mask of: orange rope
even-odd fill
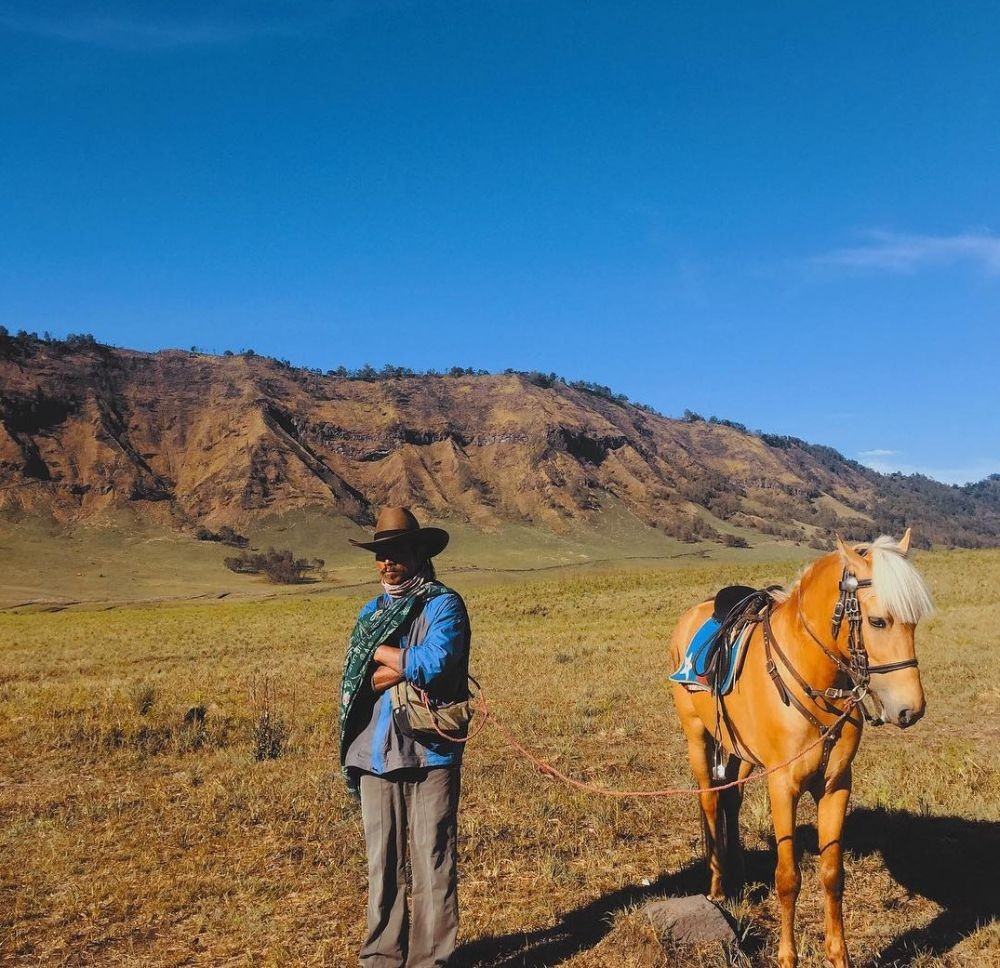
[[[610,790],[577,780],[561,772],[551,764],[534,755],[513,737],[488,708],[485,696],[480,686],[479,703],[484,717],[478,730],[460,742],[465,742],[482,731],[488,721],[492,720],[492,724],[511,748],[518,752],[544,774],[551,776],[568,785],[589,793],[616,798],[645,797],[661,797],[681,795],[695,795],[718,792],[742,786],[754,779],[762,779],[787,767],[810,752],[826,740],[849,715],[856,702],[850,699],[841,715],[819,735],[815,741],[785,762],[769,768],[759,773],[752,773],[746,777],[708,788],[668,788],[659,790],[633,791]]]

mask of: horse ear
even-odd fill
[[[856,573],[860,569],[867,568],[865,560],[860,554],[851,547],[845,543],[839,534],[835,534],[837,548],[846,568]]]
[[[907,556],[910,548],[911,540],[911,528],[908,527],[898,543],[898,547],[899,551],[904,557]]]

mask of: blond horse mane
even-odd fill
[[[921,619],[933,614],[934,608],[928,589],[921,575],[900,549],[898,543],[891,537],[882,535],[869,545],[857,546],[857,551],[867,550],[871,554],[873,591],[890,616],[901,623],[914,625]]]
[[[934,607],[927,587],[922,577],[900,548],[898,543],[890,536],[882,535],[873,542],[855,545],[856,551],[870,555],[872,566],[872,588],[879,601],[893,619],[908,624],[915,624],[921,619],[933,615]],[[796,590],[816,562],[807,565],[790,587],[772,592],[772,597],[778,602],[784,601]]]

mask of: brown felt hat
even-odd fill
[[[375,552],[390,546],[420,546],[429,558],[439,554],[448,544],[450,534],[442,529],[431,527],[421,527],[409,508],[387,507],[382,509],[377,519],[373,540],[365,543],[349,539],[350,543],[356,547]]]

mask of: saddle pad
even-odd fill
[[[681,666],[668,679],[684,686],[690,691],[713,691],[706,675],[707,664],[711,654],[714,638],[721,626],[714,617],[710,617],[702,624],[693,637],[686,650]],[[731,690],[736,677],[736,670],[740,667],[743,649],[748,638],[749,628],[741,634],[731,650],[729,667],[722,671],[720,694],[725,695]]]

